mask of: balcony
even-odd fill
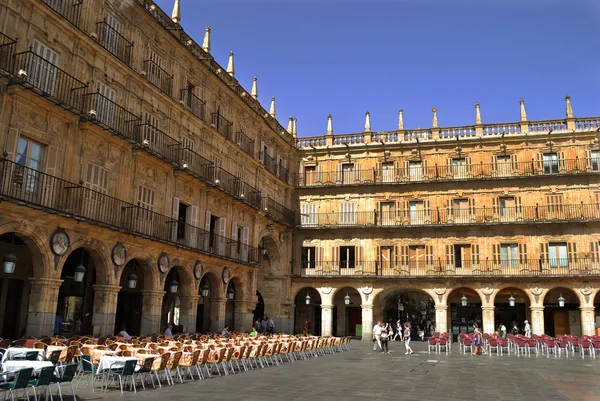
[[[77,184],[66,181],[14,163],[5,159],[0,159],[0,198],[6,200],[55,213],[79,220],[88,222],[152,240],[162,242],[222,258],[253,265],[258,263],[259,254],[258,249],[206,231],[198,227],[176,221],[171,217],[159,214],[136,205],[106,195]],[[231,251],[235,248],[236,252]]]
[[[45,4],[68,21],[75,26],[79,28],[80,24],[80,18],[83,0],[41,0]]]
[[[181,98],[180,100],[182,104],[198,118],[204,121],[205,115],[205,106],[206,102],[198,97],[193,93],[192,88],[185,88],[180,91],[181,93]]]
[[[236,198],[256,208],[260,208],[260,192],[251,186],[225,170],[212,164],[206,167],[208,172],[207,176],[207,180],[223,191]]]
[[[267,152],[261,151],[259,156],[261,162],[265,167],[268,171],[277,176],[277,165],[275,159],[271,157]]]
[[[128,66],[131,67],[133,50],[133,42],[128,41],[125,37],[121,35],[119,31],[109,24],[105,20],[96,23],[97,27],[98,43],[113,55]]]
[[[234,134],[234,138],[233,140],[240,149],[252,157],[254,157],[254,141],[249,138],[249,137],[245,135],[243,131],[239,131]]]
[[[221,135],[227,139],[232,139],[232,128],[233,124],[218,112],[212,114],[212,125]]]
[[[311,229],[321,229],[355,227],[363,228],[382,227],[394,228],[403,227],[427,227],[469,225],[529,224],[568,222],[587,222],[600,220],[600,204],[585,204],[538,205],[534,206],[466,208],[462,209],[440,208],[425,210],[405,210],[386,212],[388,211],[314,213],[302,215],[300,228]]]
[[[146,77],[148,81],[170,97],[172,96],[173,76],[163,69],[160,65],[155,62],[151,60],[145,60],[144,62]]]
[[[277,175],[282,181],[287,182],[288,182],[289,177],[289,173],[288,169],[284,167],[281,164],[277,166]]]
[[[139,132],[141,121],[139,117],[135,115],[100,93],[97,92],[84,95],[86,109],[86,118],[90,121],[100,126],[118,136],[131,142],[137,142],[140,138]]]
[[[89,87],[69,74],[30,50],[30,51],[14,54],[13,70],[18,79],[16,82],[30,89],[47,98],[52,102],[68,110],[73,110],[77,113],[81,113],[83,109],[85,93]]]
[[[11,38],[1,33],[0,34],[0,71],[5,73],[0,75],[11,74],[15,72],[13,67],[14,57],[16,50],[17,40]]]
[[[145,124],[141,124],[136,133],[137,136],[135,140],[145,150],[161,159],[178,164],[179,164],[179,158],[181,143],[151,124],[147,123]]]
[[[475,180],[490,180],[550,176],[561,176],[595,174],[600,174],[600,160],[593,158],[577,158],[575,159],[563,159],[551,162],[535,161],[486,164],[482,163],[478,164],[455,166],[439,165],[423,167],[368,169],[353,170],[349,172],[340,170],[312,171],[300,174],[298,187],[323,187],[369,185],[387,185],[417,183]]]
[[[262,197],[262,209],[268,216],[285,224],[290,226],[294,225],[295,219],[295,213],[291,210],[285,207],[279,203],[267,197]]]
[[[454,261],[443,260],[439,259],[435,260],[403,263],[390,261],[327,261],[322,262],[306,261],[293,263],[293,275],[297,277],[318,277],[395,278],[432,277],[534,277],[596,276],[600,275],[600,261],[590,257],[582,258],[575,258],[569,259],[547,259],[507,260],[495,261],[485,260],[477,263],[469,261],[458,264]]]

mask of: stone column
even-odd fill
[[[333,305],[328,305],[322,304],[321,307],[322,311],[321,316],[321,326],[322,336],[331,336],[333,328]]]
[[[443,333],[448,331],[447,322],[447,317],[448,305],[443,305],[437,304],[439,305],[435,305],[435,331]]]
[[[227,298],[210,298],[210,320],[209,331],[213,333],[221,333],[223,329],[225,324]]]
[[[590,336],[595,335],[595,310],[594,306],[580,306],[581,315],[582,335]]]
[[[94,299],[92,319],[93,333],[102,336],[111,336],[115,334],[115,320],[117,305],[118,294],[121,288],[120,286],[102,285],[93,285],[94,291]]]
[[[495,330],[495,317],[494,313],[495,307],[494,305],[487,305],[482,307],[483,333],[493,334]]]
[[[50,278],[29,278],[30,282],[31,290],[28,308],[28,313],[26,329],[26,334],[37,337],[45,335],[51,336],[53,333],[58,300],[58,295],[60,286],[63,280]]]
[[[544,306],[530,306],[531,314],[531,322],[530,322],[532,330],[532,334],[539,335],[544,334]]]
[[[254,306],[250,303],[243,301],[234,301],[235,306],[234,313],[234,325],[233,330],[240,332],[249,332],[253,325],[253,314]],[[275,322],[275,331],[278,332],[284,331],[282,327],[277,327],[277,322]]]
[[[372,332],[374,324],[373,323],[373,304],[361,304],[362,312],[362,341],[372,341]]]
[[[161,320],[162,304],[165,291],[147,290],[142,290],[143,298],[141,329],[141,334],[144,335],[158,334],[164,332],[165,328],[161,327]]]
[[[194,295],[180,295],[180,315],[179,324],[183,326],[183,331],[189,333],[195,332],[196,326],[197,308],[199,296],[198,293]]]

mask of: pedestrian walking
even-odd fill
[[[404,332],[403,337],[405,344],[406,351],[405,354],[406,355],[412,354],[413,352],[412,347],[411,349],[410,344],[411,332],[409,323],[405,323],[404,326]]]
[[[392,340],[392,341],[396,341],[394,340],[399,337],[401,341],[402,339],[402,325],[400,320],[399,319],[396,323],[396,332]]]
[[[531,327],[527,319],[526,321],[525,319],[524,324],[525,324],[524,331],[525,337],[530,338],[531,338]]]
[[[384,328],[382,330],[380,335],[380,339],[382,354],[386,354],[384,353],[390,354],[389,348],[388,346],[389,332],[389,328],[390,328],[387,323]]]
[[[373,343],[373,351],[376,351],[377,347],[378,346],[380,350],[382,350],[381,341],[381,333],[382,329],[380,320],[378,321],[375,326],[374,326],[372,331]]]

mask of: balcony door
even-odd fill
[[[97,117],[99,121],[112,128],[115,115],[116,93],[113,89],[102,83],[99,83],[99,87],[98,91],[101,96],[98,97],[96,107]]]
[[[30,72],[29,82],[37,88],[46,93],[52,95],[54,94],[57,79],[58,67],[58,54],[48,47],[37,41],[34,41],[32,49],[35,56],[32,57],[32,63]]]
[[[351,269],[355,268],[356,264],[356,246],[342,246],[339,248],[340,256],[340,269]]]
[[[121,23],[112,15],[106,12],[103,27],[103,36],[102,45],[110,52],[115,55],[118,55],[118,53],[121,35]]]
[[[496,170],[497,176],[503,177],[507,177],[512,175],[511,157],[509,156],[497,156],[496,161]]]
[[[394,181],[394,162],[383,162],[381,165],[381,172],[382,182],[387,183],[395,182]]]
[[[18,141],[15,170],[13,178],[13,183],[15,190],[21,193],[21,195],[26,195],[28,199],[37,194],[39,186],[40,177],[40,173],[43,151],[42,145],[28,139],[21,137]]]
[[[467,162],[465,158],[454,158],[451,163],[452,169],[452,174],[453,178],[457,179],[466,178],[468,177],[467,170]]]
[[[423,179],[423,169],[422,162],[420,161],[410,161],[409,164],[409,177],[410,181],[419,181]]]
[[[410,210],[409,216],[411,225],[417,225],[425,223],[424,213],[425,213],[424,205],[424,201],[410,201],[409,206],[409,212]]]
[[[393,267],[393,261],[395,256],[394,253],[394,246],[380,246],[380,258],[381,274],[383,275],[390,274],[389,269]]]
[[[355,179],[355,165],[352,163],[346,163],[342,164],[342,184],[349,184],[354,183]]]
[[[452,214],[454,218],[454,223],[468,223],[470,219],[469,216],[469,203],[468,199],[454,199],[452,202],[453,207],[452,208]]]
[[[546,153],[544,154],[543,155],[543,164],[544,174],[557,174],[559,170],[559,166],[558,155],[557,153]]]
[[[395,202],[380,202],[380,225],[386,226],[390,226],[395,224]]]

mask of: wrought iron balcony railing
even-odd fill
[[[43,0],[41,1],[72,24],[79,28],[80,18],[83,0]]]
[[[243,131],[239,131],[234,134],[233,140],[240,149],[249,155],[254,157],[254,141],[245,135]]]
[[[155,86],[160,90],[169,96],[172,96],[173,79],[173,75],[170,74],[154,61],[149,59],[144,61],[146,77],[148,81]]]
[[[484,163],[456,166],[418,166],[406,168],[394,168],[345,170],[307,171],[300,175],[298,187],[320,187],[337,186],[401,184],[423,182],[435,182],[465,180],[503,179],[527,177],[571,175],[582,174],[600,174],[600,158],[577,158],[575,159],[564,159],[548,162],[541,161],[513,162],[489,164]]]
[[[178,164],[179,160],[180,150],[182,146],[180,142],[171,137],[156,127],[149,123],[140,125],[137,131],[135,141],[142,146],[143,149],[162,159]]]
[[[589,257],[580,258],[575,257],[562,259],[513,259],[501,260],[461,261],[423,258],[423,260],[406,262],[392,261],[310,261],[294,262],[293,267],[293,275],[300,277],[375,277],[387,278],[404,277],[489,277],[536,276],[596,276],[600,275],[600,260]]]
[[[283,166],[280,164],[281,165],[277,165],[277,176],[283,181],[288,182],[289,177],[289,173],[288,169]]]
[[[322,229],[336,227],[403,227],[426,226],[477,225],[514,224],[565,222],[567,221],[580,222],[600,220],[600,204],[581,204],[542,205],[530,206],[450,209],[444,208],[424,210],[377,211],[365,212],[346,212],[314,213],[302,214],[300,228],[313,229]]]
[[[262,197],[262,210],[269,216],[287,225],[294,225],[295,219],[295,213],[291,210],[285,207],[272,199],[267,197]]]
[[[118,136],[134,143],[141,138],[139,134],[141,123],[141,119],[135,115],[100,93],[97,92],[84,95],[85,103],[85,115],[88,120],[97,124]]]
[[[263,151],[261,151],[259,157],[260,155],[260,160],[265,167],[268,171],[275,175],[277,175],[277,165],[275,159],[272,157],[267,153]]]
[[[212,113],[212,124],[217,131],[227,139],[232,139],[232,128],[233,124],[219,113]]]
[[[133,51],[133,43],[128,40],[116,29],[104,20],[104,21],[97,22],[97,32],[99,44],[125,64],[131,67]]]
[[[225,170],[212,164],[207,166],[207,180],[220,189],[229,194],[256,208],[260,207],[260,192],[256,189]]]
[[[205,106],[206,102],[198,97],[194,94],[192,88],[183,88],[181,91],[181,101],[185,107],[189,110],[198,118],[204,121],[205,115]]]
[[[74,110],[78,113],[83,111],[84,96],[88,88],[88,86],[58,67],[35,53],[31,50],[25,52],[14,54],[13,73],[18,79],[20,84],[33,90],[57,104],[66,109]]]
[[[13,39],[6,35],[0,32],[0,75],[11,74],[15,73],[13,65],[14,60],[14,56],[16,51],[17,40]]]
[[[259,253],[257,248],[230,239],[146,209],[140,206],[117,199],[74,183],[51,176],[4,159],[0,159],[0,198],[33,207],[45,209],[49,211],[135,235],[227,259],[231,259],[241,263],[254,264],[258,263]]]

